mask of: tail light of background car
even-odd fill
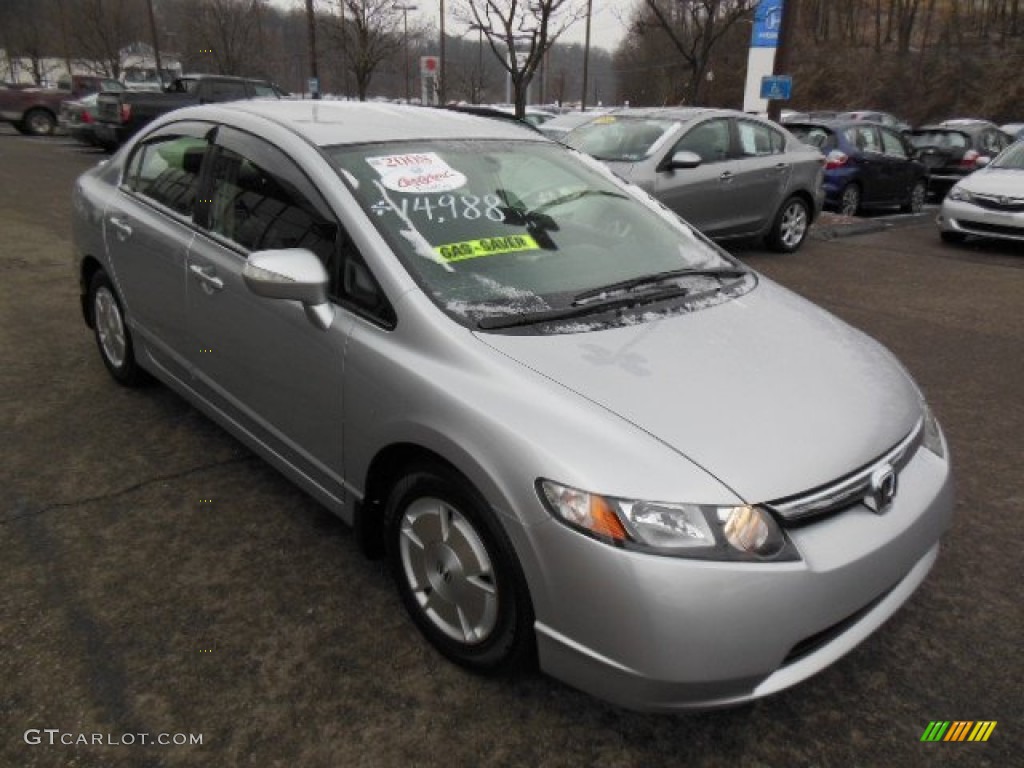
[[[132,109],[130,104],[121,104],[120,117],[122,123],[126,123],[130,122],[131,118]]]
[[[845,166],[849,160],[848,155],[838,150],[833,150],[826,156],[825,170],[831,170]]]
[[[970,168],[974,168],[980,153],[972,149],[965,152],[959,164],[961,167]]]

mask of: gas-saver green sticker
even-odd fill
[[[534,239],[528,235],[513,235],[501,237],[493,237],[436,246],[435,251],[445,263],[450,263],[487,256],[535,250],[540,248]]]

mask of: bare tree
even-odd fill
[[[61,49],[59,29],[53,22],[55,10],[51,2],[35,0],[7,0],[0,11],[0,47],[4,48],[8,59],[6,69],[11,70],[16,69],[15,61],[20,60],[27,61],[30,76],[35,84],[42,85],[51,78],[52,74],[47,67],[45,59],[57,56]]]
[[[684,60],[690,76],[683,95],[684,102],[692,104],[698,102],[712,52],[719,41],[734,27],[742,21],[751,19],[756,0],[644,0],[653,16],[668,35],[678,53]]]
[[[144,39],[146,10],[141,0],[68,0],[68,11],[74,20],[69,30],[70,43],[81,58],[83,66],[107,77],[121,78],[121,49],[134,42]]]
[[[402,49],[402,12],[396,9],[394,0],[336,0],[336,11],[331,20],[328,32],[330,43],[337,48],[345,69],[353,75],[358,97],[361,101],[366,100],[372,78],[381,63],[395,56]]]
[[[462,0],[461,4],[456,6],[456,15],[464,22],[480,30],[485,35],[491,50],[501,63],[511,81],[516,114],[521,118],[525,115],[527,90],[546,53],[564,32],[585,15],[585,7],[577,0]]]

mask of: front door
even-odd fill
[[[254,295],[243,282],[242,269],[250,252],[304,247],[318,255],[331,272],[335,264],[339,225],[321,196],[293,163],[278,150],[255,136],[223,127],[216,136],[207,183],[209,202],[187,260],[186,310],[196,343],[191,355],[198,388],[213,405],[290,466],[299,471],[331,500],[342,500],[342,404],[345,343],[352,326],[351,315],[338,309],[331,327],[324,331],[311,324],[299,302],[269,299]]]

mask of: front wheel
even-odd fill
[[[808,204],[802,199],[798,197],[791,197],[780,208],[767,238],[767,244],[770,249],[780,252],[789,253],[796,251],[804,241],[810,229],[810,210]]]
[[[96,341],[104,364],[115,380],[126,386],[137,386],[145,381],[145,374],[136,362],[132,338],[125,322],[124,310],[107,274],[100,269],[93,275],[89,285],[88,302]]]
[[[35,136],[48,136],[53,134],[56,126],[56,121],[54,116],[46,110],[37,108],[29,111],[24,117],[22,123],[25,133]]]
[[[533,648],[533,616],[525,581],[509,540],[484,499],[464,478],[441,465],[427,464],[412,471],[396,484],[388,499],[385,512],[391,568],[405,608],[423,635],[446,657],[476,672],[490,673],[505,671],[523,663]]]

